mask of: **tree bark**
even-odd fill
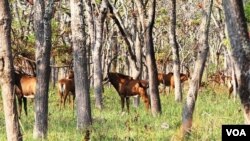
[[[171,0],[172,8],[170,18],[171,18],[170,33],[169,37],[170,39],[170,44],[172,48],[173,56],[173,67],[174,77],[174,81],[175,89],[174,87],[175,96],[175,100],[179,102],[183,101],[182,100],[182,93],[180,77],[180,64],[179,51],[179,47],[177,43],[176,34],[176,0]]]
[[[146,58],[148,70],[149,80],[149,92],[151,100],[151,109],[153,116],[155,116],[159,114],[161,114],[161,107],[159,94],[158,85],[158,74],[157,69],[154,52],[153,33],[153,27],[155,18],[155,14],[156,0],[152,0],[151,3],[148,15],[148,22],[146,23],[145,30],[145,35],[144,33],[145,39],[144,38],[145,43],[146,53]]]
[[[83,4],[82,0],[70,0],[71,21],[72,39],[73,46],[74,70],[75,92],[76,96],[77,124],[77,129],[82,130],[83,130],[89,127],[92,123],[92,119],[90,103],[90,99],[89,84],[87,68],[88,63],[87,62],[86,51],[86,47],[85,30],[83,12]]]
[[[36,41],[36,71],[37,77],[36,75],[37,81],[36,89],[35,102],[35,123],[34,127],[33,136],[35,138],[47,138],[48,122],[48,98],[49,86],[50,70],[51,72],[50,63],[51,41],[51,29],[52,9],[54,1],[52,0],[49,1],[45,12],[45,5],[44,1],[36,0],[34,4],[35,13],[34,16],[34,22]]]
[[[225,20],[226,22],[228,35],[230,40],[231,48],[230,48],[232,56],[232,60],[234,64],[235,73],[238,86],[238,90],[244,115],[245,121],[246,124],[250,124],[250,98],[249,100],[250,94],[250,76],[249,72],[250,66],[250,42],[248,34],[247,24],[246,19],[244,15],[244,9],[242,0],[236,0],[238,1],[230,0],[223,0],[223,6],[225,14]]]
[[[13,71],[14,71],[12,55],[11,46],[11,33],[10,35],[11,27],[11,16],[10,11],[9,4],[8,0],[1,0],[0,3],[0,84],[2,92],[3,105],[4,109],[5,121],[7,136],[7,140],[10,141],[22,141],[22,137],[18,120],[17,108],[16,103],[14,92],[14,80]]]
[[[200,38],[198,42],[199,46],[197,53],[197,59],[195,63],[194,73],[193,73],[191,82],[190,83],[190,87],[188,93],[186,102],[183,109],[182,118],[182,126],[183,136],[187,133],[191,132],[192,122],[193,118],[193,114],[198,93],[198,90],[202,77],[209,49],[208,41],[208,37],[210,22],[211,13],[213,2],[213,0],[204,0],[203,3],[203,7],[207,9],[203,9],[203,17],[201,25],[201,34]]]
[[[95,44],[93,52],[93,56],[94,74],[94,92],[96,100],[95,106],[100,109],[102,109],[103,105],[102,101],[102,94],[103,90],[102,79],[103,76],[102,71],[102,58],[101,53],[102,49],[103,37],[103,33],[104,23],[107,13],[107,4],[106,0],[102,0],[101,6],[99,12],[100,10],[100,12],[95,22],[96,28],[96,37]]]

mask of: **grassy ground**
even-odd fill
[[[93,125],[90,131],[90,139],[93,141],[118,141],[122,140],[127,141],[157,141],[180,140],[179,128],[181,124],[181,116],[183,103],[175,103],[173,95],[165,96],[167,95],[161,95],[162,115],[158,117],[154,117],[149,113],[146,112],[143,103],[141,103],[139,108],[134,108],[131,103],[130,109],[131,110],[130,114],[121,114],[120,99],[114,88],[105,88],[104,99],[105,108],[101,111],[94,108],[94,97],[92,92],[91,95],[92,111],[93,121]],[[213,89],[207,88],[202,90],[199,94],[195,110],[192,134],[184,140],[197,141],[216,141],[221,140],[221,124],[239,124],[243,123],[243,116],[242,111],[239,110],[240,108],[239,100],[228,99],[227,94],[227,90],[223,87],[217,87]],[[84,139],[84,135],[76,130],[76,121],[75,114],[69,105],[65,109],[60,111],[58,108],[58,97],[55,90],[51,90],[49,96],[49,120],[48,141],[80,141]],[[28,113],[30,114],[26,117],[22,112],[22,120],[21,118],[23,137],[25,141],[33,141],[32,137],[34,118],[33,107],[33,103],[30,99],[28,102],[29,106]],[[2,102],[2,98],[0,98],[0,141],[6,141],[4,116]],[[185,90],[184,97],[185,99],[187,90]]]

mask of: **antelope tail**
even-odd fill
[[[65,88],[67,86],[63,83],[59,83],[59,90],[62,94],[63,93],[65,92]]]

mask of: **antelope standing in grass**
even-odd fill
[[[36,77],[30,76],[26,74],[18,73],[20,72],[16,72],[14,73],[15,77],[15,82],[14,80],[15,88],[15,94],[16,94],[18,99],[18,103],[19,107],[18,108],[19,114],[19,118],[21,117],[22,107],[22,101],[24,104],[24,110],[26,115],[28,114],[27,111],[27,98],[32,98],[32,100],[35,96],[36,88]]]
[[[74,72],[72,71],[70,71],[69,75],[65,78],[59,80],[58,83],[58,94],[60,98],[60,102],[59,105],[61,110],[62,105],[65,107],[66,100],[69,94],[69,101],[71,104],[71,100],[70,95],[71,94],[73,98],[72,107],[74,107],[75,93],[74,75]]]
[[[109,64],[107,73],[109,82],[112,84],[118,93],[121,99],[121,103],[122,113],[124,110],[124,106],[126,101],[126,104],[128,112],[129,112],[129,97],[138,95],[142,98],[144,103],[147,110],[150,108],[150,102],[149,98],[147,94],[148,82],[145,80],[135,80],[131,77],[120,73],[116,73],[110,72],[110,68],[113,58]]]

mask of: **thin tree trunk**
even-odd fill
[[[142,48],[141,43],[139,37],[139,30],[136,34],[135,45],[135,52],[136,58],[137,62],[136,60],[136,66],[139,68],[136,68],[132,67],[132,77],[135,79],[139,79],[139,76],[141,76],[142,70]],[[135,107],[139,107],[140,99],[140,98],[141,97],[137,96],[133,98],[134,105]]]
[[[113,53],[109,55],[117,56],[118,54],[118,36],[117,38],[118,35],[116,29],[114,29],[111,39],[111,53]],[[112,64],[111,67],[111,72],[116,72],[117,68],[118,64],[117,66],[118,62],[117,59],[115,59]],[[111,58],[113,58],[112,56]]]
[[[90,54],[93,52],[95,44],[96,36],[95,31],[96,33],[95,28],[95,22],[94,24],[95,19],[94,12],[93,8],[94,8],[92,3],[91,0],[88,0],[84,1],[86,9],[85,13],[86,15],[88,32],[89,40],[88,40],[89,42],[87,43],[89,47],[87,50],[88,54],[88,72],[89,76],[91,76],[92,76],[93,71],[93,67],[90,62],[91,62],[93,58],[93,54]],[[94,80],[93,77],[90,77],[90,78],[89,83],[91,88],[94,84]],[[96,103],[100,103],[98,102],[97,102],[98,100],[96,99]]]
[[[249,72],[250,60],[250,42],[248,34],[247,24],[246,19],[244,15],[244,9],[242,0],[223,0],[223,5],[227,27],[227,30],[231,45],[231,48],[230,48],[232,56],[232,60],[234,64],[235,73],[238,86],[238,90],[244,115],[245,121],[246,124],[250,124],[250,98],[249,100],[250,94],[250,76]]]
[[[51,70],[50,66],[50,62],[51,40],[51,23],[52,14],[53,0],[50,0],[45,11],[45,5],[44,1],[40,1],[36,0],[34,4],[35,10],[34,21],[36,40],[36,65],[37,83],[36,87],[35,106],[35,122],[33,136],[35,138],[46,138],[47,136],[48,124],[48,98],[49,86],[50,70]]]
[[[82,130],[83,130],[89,127],[92,123],[92,119],[90,103],[90,99],[89,84],[87,68],[88,62],[87,64],[86,49],[85,43],[86,45],[85,32],[84,28],[85,29],[83,17],[83,4],[82,0],[70,0],[71,18],[72,41],[73,45],[74,70],[75,92],[76,96],[77,124],[77,129]]]
[[[201,25],[201,34],[200,38],[198,42],[199,43],[199,47],[197,53],[197,59],[195,63],[194,73],[193,74],[192,79],[190,83],[190,87],[188,93],[186,102],[183,109],[182,118],[182,130],[184,135],[187,133],[191,132],[192,123],[193,119],[193,114],[198,93],[198,90],[202,77],[206,61],[208,52],[209,52],[208,37],[211,13],[213,2],[213,0],[204,0],[203,3],[204,8],[206,8],[207,9],[203,9],[203,17]]]
[[[5,121],[7,136],[7,140],[10,141],[22,141],[22,137],[18,120],[17,108],[16,103],[14,92],[14,82],[13,69],[14,71],[13,63],[11,47],[11,37],[10,33],[11,29],[11,15],[8,0],[1,0],[0,3],[0,86],[1,86],[4,111],[5,117]]]
[[[100,109],[102,109],[103,105],[102,100],[102,94],[103,90],[102,79],[103,74],[102,73],[102,58],[101,53],[102,49],[103,35],[104,22],[107,14],[107,5],[106,0],[102,0],[101,6],[100,8],[100,12],[97,18],[95,23],[96,25],[96,37],[94,49],[93,54],[94,75],[94,92],[96,100],[95,106]]]
[[[170,14],[171,19],[170,32],[169,38],[170,36],[170,43],[172,48],[173,56],[173,60],[174,64],[173,67],[174,77],[174,81],[175,89],[174,87],[175,96],[175,100],[179,102],[183,101],[182,100],[182,93],[180,77],[180,63],[179,52],[179,48],[177,43],[176,34],[176,0],[171,0],[172,5],[171,16]]]

